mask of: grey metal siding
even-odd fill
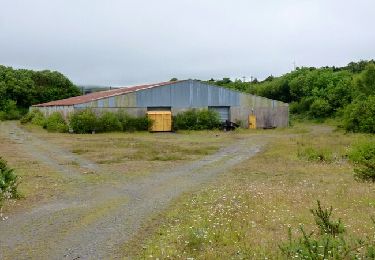
[[[162,106],[169,106],[179,108],[194,108],[212,106],[240,106],[240,93],[235,91],[210,85],[196,81],[190,80],[188,81],[178,82],[175,84],[166,86],[162,86],[143,90],[136,92],[136,107]]]
[[[208,109],[211,110],[215,111],[219,114],[220,120],[221,122],[225,122],[226,120],[230,120],[230,107],[224,106],[212,106]]]

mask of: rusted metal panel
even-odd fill
[[[162,82],[160,83],[134,86],[128,87],[116,88],[111,90],[96,92],[85,95],[68,98],[49,102],[35,105],[33,105],[37,107],[52,106],[63,106],[76,105],[90,102],[96,100],[102,99],[134,92],[144,89],[148,89],[166,85],[175,84],[177,82]],[[176,81],[181,82],[183,81]]]

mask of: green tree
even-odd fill
[[[363,99],[357,99],[351,104],[346,107],[344,111],[344,127],[347,131],[358,132],[375,133],[375,96],[370,96]]]
[[[357,90],[361,93],[365,95],[374,95],[375,93],[375,66],[374,64],[371,64],[367,65],[365,70],[361,73],[359,77],[356,78],[356,84]]]

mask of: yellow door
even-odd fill
[[[249,115],[249,129],[256,129],[256,116],[254,115]]]
[[[163,117],[163,131],[171,131],[172,129],[172,121],[171,114],[164,114]]]
[[[172,115],[170,111],[151,111],[147,113],[149,120],[150,118],[153,122],[152,126],[150,129],[150,131],[157,132],[167,131],[171,131],[172,129]]]

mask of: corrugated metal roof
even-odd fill
[[[129,87],[123,87],[105,91],[96,92],[85,95],[68,98],[49,102],[35,105],[32,106],[36,107],[57,106],[68,106],[73,105],[80,104],[105,98],[124,94],[146,89],[173,84],[184,81],[186,80],[182,80],[180,81],[164,82],[152,84],[145,85],[141,85]]]

